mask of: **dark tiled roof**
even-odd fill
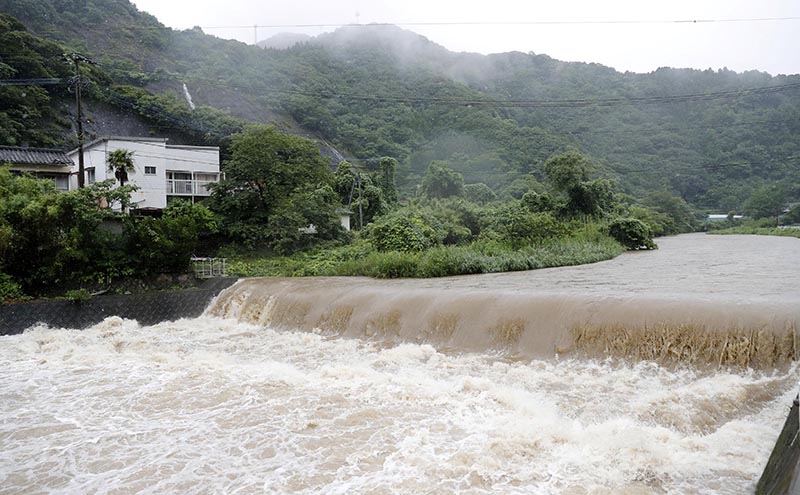
[[[46,165],[72,165],[73,163],[64,151],[53,149],[31,148],[0,146],[0,164],[9,162],[13,164]]]

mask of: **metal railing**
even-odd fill
[[[211,258],[193,257],[191,259],[195,276],[198,278],[205,278],[224,277],[227,273],[227,258]]]
[[[211,193],[207,186],[210,184],[216,183],[216,181],[183,179],[167,179],[167,195],[186,195],[209,196]]]

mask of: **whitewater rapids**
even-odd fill
[[[485,348],[465,342],[482,335],[471,317],[440,321],[444,336],[421,329],[415,338],[408,322],[424,321],[424,304],[382,322],[381,332],[359,333],[370,317],[346,309],[342,278],[335,297],[316,299],[317,308],[297,303],[305,292],[318,297],[327,281],[281,281],[263,294],[254,293],[252,280],[225,292],[204,317],[146,326],[114,317],[84,331],[35,327],[21,335],[0,337],[0,494],[415,494],[419,493],[601,495],[752,493],[800,384],[800,368],[795,360],[755,367],[706,363],[594,356],[549,351],[540,356],[526,352],[537,340],[536,314],[511,303],[503,315],[526,321],[499,343],[489,331]],[[714,281],[688,263],[673,289],[661,278],[658,289],[670,310],[658,314],[692,320],[703,315],[702,306],[731,308],[731,312],[714,313],[743,325],[795,324],[797,292],[797,245],[781,240],[754,239],[756,253],[770,246],[785,250],[788,269],[768,280],[752,267],[749,279],[734,270]],[[565,286],[583,285],[582,296],[610,303],[611,313],[590,313],[595,323],[660,307],[652,294],[634,286],[641,275],[634,267],[658,272],[658,265],[639,253],[603,264],[552,271],[428,281],[397,281],[398,293],[427,294],[457,289],[456,306],[492,287],[516,300],[558,282],[558,272],[569,276],[546,297],[567,297]],[[666,258],[673,270],[670,243],[690,259],[691,246],[708,246],[702,237],[668,240],[654,260]],[[600,287],[591,281],[596,272],[617,274],[616,283]],[[558,332],[584,320],[572,312],[548,312],[566,317]],[[712,239],[716,248],[740,249],[742,243]],[[379,298],[390,306],[404,300],[401,296]],[[385,297],[384,282],[369,282]],[[388,306],[375,305],[370,310],[383,315]],[[713,271],[724,272],[728,265],[718,264]],[[738,295],[746,285],[749,297]]]
[[[690,368],[666,368],[654,363],[581,360],[518,362],[491,353],[447,355],[428,345],[403,344],[386,348],[368,341],[265,328],[207,317],[140,328],[135,322],[113,318],[85,331],[38,328],[16,337],[5,337],[0,348],[0,493],[163,494],[359,493],[728,494],[751,493],[780,429],[800,375],[797,366],[783,371],[700,371]]]

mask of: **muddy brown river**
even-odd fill
[[[604,263],[535,271],[422,280],[383,281],[357,278],[248,279],[224,292],[202,318],[144,326],[114,317],[84,331],[36,327],[16,336],[0,337],[0,493],[363,494],[751,494],[800,385],[796,327],[800,317],[800,239],[772,237],[686,235],[658,240],[659,251],[630,253]]]

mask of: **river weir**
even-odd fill
[[[145,326],[114,317],[85,330],[34,327],[21,335],[0,337],[0,493],[352,493],[731,494],[752,493],[800,385],[797,338],[800,315],[800,241],[792,238],[688,235],[659,240],[659,251],[626,254],[608,262],[556,269],[424,280],[328,278],[243,280],[221,294],[202,317]]]

